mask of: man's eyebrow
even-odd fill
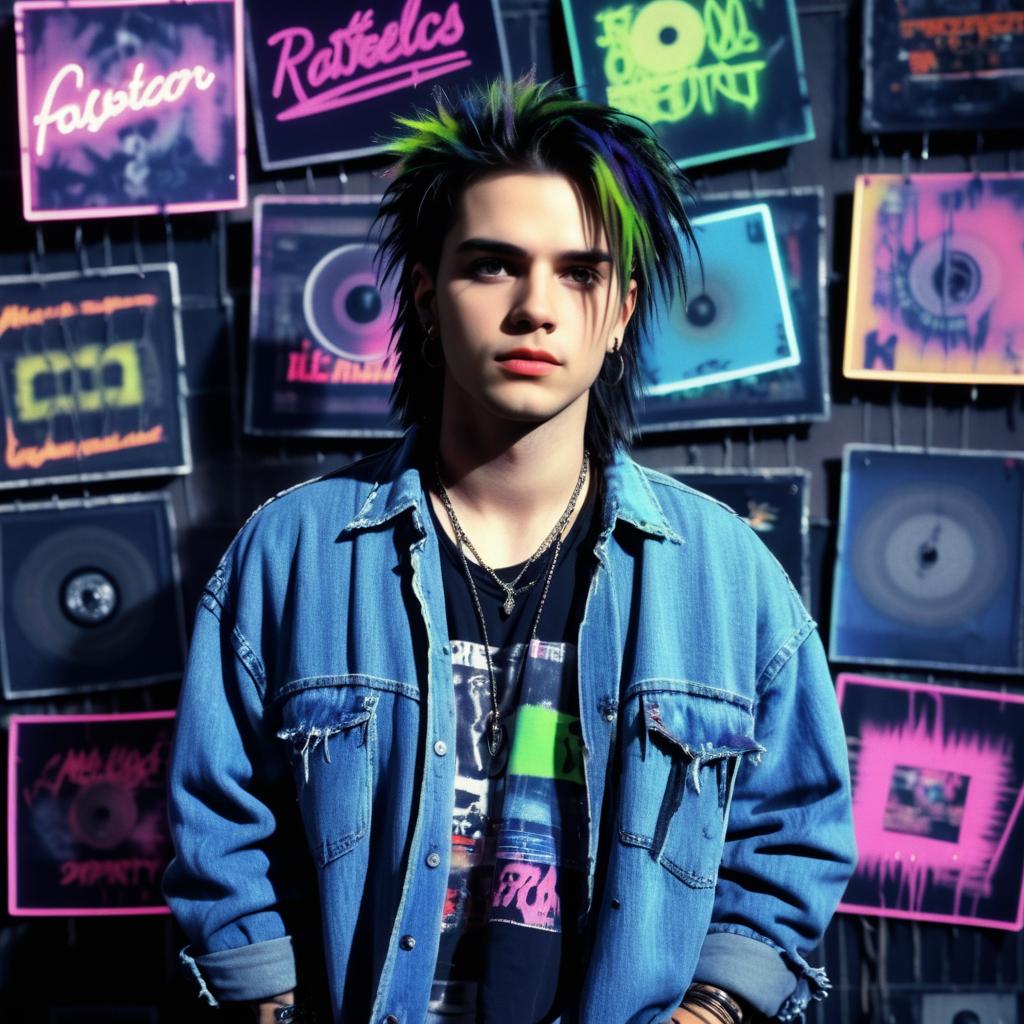
[[[475,237],[460,242],[455,249],[458,253],[483,251],[521,259],[526,258],[529,254],[520,247],[500,240]],[[598,264],[611,262],[610,254],[605,250],[598,248],[565,251],[557,255],[560,261]]]

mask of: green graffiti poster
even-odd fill
[[[622,3],[615,0],[562,0],[577,84],[588,99],[604,102],[649,121],[656,129],[667,150],[683,168],[812,140],[814,135],[794,0],[649,0],[645,3]]]

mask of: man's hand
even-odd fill
[[[675,1024],[706,1024],[703,1018],[697,1016],[684,1007],[678,1007],[670,1019]]]

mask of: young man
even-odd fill
[[[211,1001],[248,1002],[260,1021],[300,1019],[291,1001],[315,1003],[322,970],[330,1020],[361,1023],[620,1024],[795,1019],[829,984],[803,957],[819,941],[854,863],[844,736],[820,639],[785,574],[745,524],[722,506],[627,457],[641,348],[657,297],[683,281],[681,241],[689,232],[674,170],[644,124],[546,87],[523,83],[479,93],[404,125],[398,170],[382,204],[384,261],[399,283],[396,404],[409,431],[394,449],[273,499],[243,527],[208,585],[198,613],[171,769],[171,811],[177,851],[164,890],[192,945],[183,955]]]

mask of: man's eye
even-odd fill
[[[590,267],[580,266],[568,268],[568,275],[574,284],[585,286],[592,286],[598,283],[600,279],[599,273]]]
[[[495,277],[500,276],[505,269],[505,264],[500,259],[483,259],[476,262],[473,266],[473,271],[477,276],[486,277]]]

